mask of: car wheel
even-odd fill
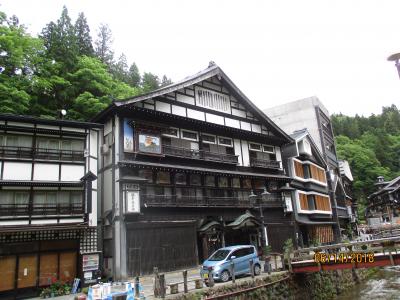
[[[261,274],[261,266],[258,264],[257,263],[254,267],[254,274],[257,276]]]
[[[220,278],[222,282],[226,282],[229,281],[230,275],[228,271],[226,270],[225,270],[221,273]]]

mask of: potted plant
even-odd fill
[[[51,292],[50,288],[43,288],[40,294],[40,297],[43,298],[49,298],[51,294]]]

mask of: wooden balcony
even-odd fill
[[[176,147],[167,145],[163,145],[163,154],[169,156],[181,157],[185,158],[202,160],[209,161],[221,162],[225,163],[236,164],[238,163],[238,156],[224,153],[218,153],[201,150],[194,150],[181,147]]]
[[[15,217],[19,216],[23,217],[30,216],[47,216],[76,215],[81,215],[84,213],[84,209],[83,204],[75,204],[71,205],[65,204],[42,204],[38,205],[22,204],[0,204],[0,216],[5,217]]]
[[[280,161],[270,160],[259,159],[255,158],[251,158],[250,161],[250,165],[253,167],[257,167],[273,169],[279,169],[281,168]]]
[[[242,199],[235,197],[206,197],[188,196],[166,195],[141,195],[141,205],[145,207],[240,207],[247,208],[252,206],[252,202],[249,200]]]
[[[264,199],[260,201],[260,205],[263,207],[272,208],[282,208],[283,206],[283,201],[281,197],[269,197],[266,199]]]
[[[0,157],[9,158],[17,158],[34,159],[53,160],[76,161],[84,161],[84,151],[64,150],[53,149],[39,148],[23,147],[5,146],[0,146]]]

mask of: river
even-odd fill
[[[355,286],[350,290],[340,295],[335,299],[340,300],[400,300],[400,266],[393,267],[388,267],[382,268],[375,274],[369,279]]]

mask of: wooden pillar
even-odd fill
[[[188,293],[188,289],[187,274],[187,270],[184,270],[183,273],[183,278],[184,288],[184,292],[185,294]]]

